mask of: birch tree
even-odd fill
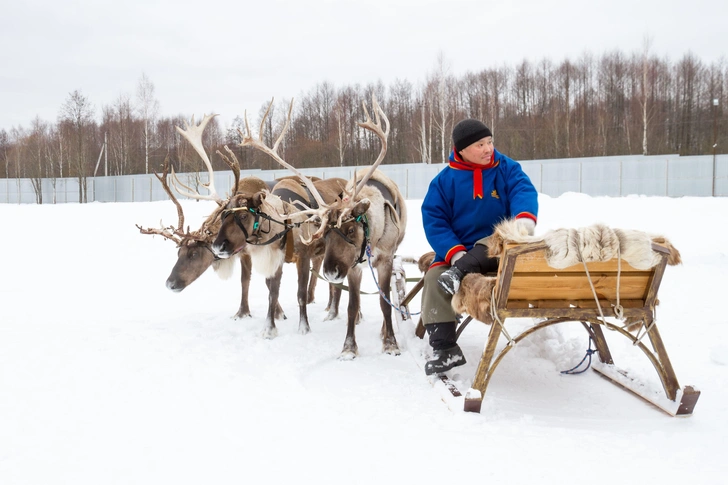
[[[138,105],[137,109],[140,117],[143,123],[143,134],[142,138],[144,146],[145,164],[145,173],[149,174],[149,159],[150,141],[153,135],[151,131],[155,125],[154,123],[159,111],[159,103],[155,96],[155,86],[144,72],[137,85],[137,97]]]

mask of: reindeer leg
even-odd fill
[[[343,360],[350,360],[358,356],[358,347],[355,338],[355,332],[356,322],[358,317],[360,304],[360,287],[362,274],[360,268],[357,266],[348,271],[347,277],[349,286],[349,295],[347,328],[347,332],[343,348],[340,357]]]
[[[310,263],[311,263],[308,254],[301,252],[296,262],[298,281],[298,287],[297,296],[299,307],[299,323],[298,332],[303,335],[304,335],[310,332],[310,327],[307,314],[308,292],[308,282]]]
[[[380,294],[380,307],[384,317],[381,331],[381,335],[383,347],[383,352],[392,355],[399,355],[400,353],[393,329],[392,322],[392,309],[389,303]],[[378,262],[377,268],[379,283],[381,290],[386,298],[390,299],[392,267],[393,263],[391,259],[383,259]]]
[[[274,276],[266,280],[269,285],[269,305],[266,320],[266,325],[263,330],[262,334],[264,338],[271,339],[277,337],[277,330],[274,318],[275,310],[278,305],[279,292],[282,273],[282,264],[277,270]]]
[[[284,312],[280,304],[277,300],[275,309],[274,318],[278,320],[283,320],[287,319],[287,317]],[[266,285],[268,289],[270,295],[271,287],[271,279],[273,278],[267,278],[266,281]]]
[[[324,321],[334,320],[338,315],[340,300],[342,293],[342,289],[329,284],[329,302],[326,308],[328,312],[327,316],[324,319]]]
[[[251,317],[248,300],[249,289],[251,277],[252,264],[250,255],[244,253],[240,254],[241,272],[241,290],[242,290],[240,306],[238,311],[234,318],[235,319],[240,319],[244,317]]]
[[[307,302],[309,304],[314,302],[315,298],[315,290],[318,278],[312,270],[310,277],[308,285],[308,289]],[[312,268],[316,273],[320,273],[320,269],[322,264],[323,258],[322,256],[311,259],[311,264]]]

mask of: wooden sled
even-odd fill
[[[672,416],[684,416],[691,415],[701,392],[692,386],[680,387],[655,321],[655,310],[657,295],[667,263],[669,250],[654,242],[651,248],[660,255],[660,263],[647,270],[636,269],[623,260],[614,259],[604,262],[582,263],[563,269],[549,267],[545,258],[546,244],[542,242],[526,244],[508,244],[504,247],[491,300],[491,318],[486,318],[491,327],[472,385],[465,395],[464,411],[480,412],[483,398],[492,375],[505,356],[516,344],[535,332],[551,325],[572,321],[581,323],[594,342],[599,359],[591,367],[606,378],[653,404]],[[657,396],[614,364],[602,327],[606,327],[628,339],[646,355],[656,370],[666,396]],[[506,330],[505,325],[508,318],[533,318],[543,320],[512,338]],[[613,316],[618,303],[625,318],[638,329],[633,333],[604,319]],[[508,340],[507,345],[497,353],[496,348],[501,335]],[[403,300],[409,302],[419,290],[421,285],[410,291]],[[469,317],[459,326],[458,335],[469,321]]]

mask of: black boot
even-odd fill
[[[446,292],[451,295],[454,295],[459,289],[461,280],[465,275],[458,267],[453,266],[448,269],[439,276],[437,281],[439,286]]]
[[[426,375],[430,375],[445,372],[455,367],[466,363],[465,357],[456,342],[457,335],[455,322],[430,324],[426,326],[429,336],[430,344],[434,351],[432,360],[428,361],[425,366],[425,371]]]

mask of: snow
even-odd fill
[[[253,318],[233,320],[240,298],[239,267],[230,280],[221,280],[210,270],[180,294],[165,289],[165,281],[177,258],[173,243],[138,233],[135,223],[147,227],[176,222],[176,210],[170,202],[64,205],[0,205],[0,219],[5,225],[0,291],[0,484],[234,484],[245,483],[388,484],[457,482],[476,475],[487,483],[590,484],[685,482],[700,484],[723,484],[728,471],[723,448],[728,429],[725,408],[728,396],[728,318],[722,308],[727,288],[722,277],[728,272],[728,198],[591,197],[570,193],[557,198],[541,196],[538,234],[558,227],[579,227],[596,223],[663,234],[680,250],[685,264],[667,269],[659,295],[658,325],[681,385],[694,385],[703,392],[691,417],[673,418],[590,371],[570,376],[559,373],[576,365],[586,353],[588,338],[578,323],[548,327],[518,344],[499,365],[484,397],[481,414],[466,413],[445,404],[420,367],[428,346],[406,325],[396,328],[401,356],[383,355],[379,336],[381,317],[376,296],[363,296],[363,320],[356,332],[360,355],[350,362],[338,359],[345,338],[345,295],[338,320],[324,322],[327,287],[321,282],[309,311],[312,333],[299,335],[293,264],[285,267],[280,301],[289,319],[279,322],[276,339],[261,338],[268,297],[261,276],[254,273],[250,299]],[[646,358],[625,339],[606,331],[615,362],[649,388],[661,390],[657,375]],[[488,328],[475,321],[464,331],[460,342],[469,363],[452,373],[463,393],[470,387]],[[411,200],[407,235],[397,254],[416,257],[428,250],[421,226],[419,201]],[[213,208],[208,202],[183,202],[187,223],[194,229]],[[364,268],[363,292],[377,291],[368,269]],[[508,320],[511,336],[530,321]],[[415,266],[405,264],[408,278],[420,275]],[[409,310],[419,312],[419,298]]]

